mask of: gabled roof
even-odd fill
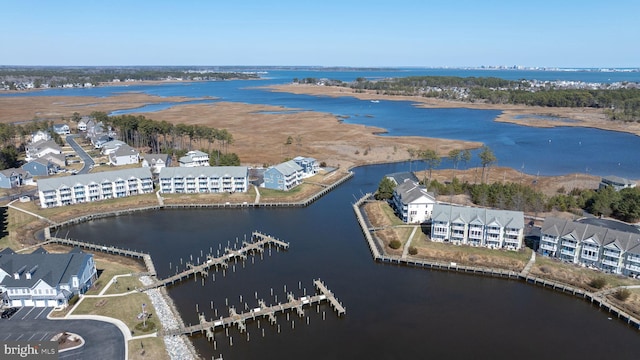
[[[393,173],[385,175],[385,177],[390,179],[396,183],[396,185],[400,185],[406,181],[410,181],[418,184],[419,180],[414,173],[410,172],[396,172],[398,173]]]
[[[556,226],[562,237],[570,236],[574,238],[578,241],[584,241],[588,239],[592,239],[597,242],[602,246],[613,249],[618,249],[624,251],[628,251],[640,254],[640,234],[636,233],[627,232],[611,229],[604,227],[551,217],[546,218],[542,227],[541,234],[550,234]]]
[[[285,176],[289,176],[295,174],[296,172],[300,172],[304,169],[292,160],[290,160],[273,166],[269,169],[274,169],[280,173]],[[267,171],[269,170],[268,168]]]
[[[46,252],[36,251],[34,253],[28,254],[0,254],[0,268],[4,271],[9,274],[2,280],[1,285],[8,287],[33,287],[38,281],[42,280],[52,286],[56,286],[62,283],[68,283],[72,276],[78,275],[84,265],[92,255],[81,252],[80,253],[50,254]],[[27,271],[31,274],[31,278],[27,279],[26,275]],[[14,279],[14,273],[20,274],[18,279]]]
[[[113,153],[110,155],[117,156],[124,156],[135,155],[139,155],[139,151],[126,144],[124,144],[117,148],[117,150]]]
[[[487,224],[491,222],[502,224],[506,227],[517,229],[524,228],[524,215],[521,211],[502,210],[490,209],[462,206],[442,204],[435,203],[433,213],[433,219],[452,219],[456,220],[461,219],[467,224]]]
[[[83,185],[94,182],[99,184],[105,182],[113,182],[119,179],[124,179],[137,178],[142,179],[151,178],[151,173],[150,168],[132,168],[130,169],[126,169],[95,173],[85,174],[81,174],[73,176],[59,177],[43,179],[38,180],[38,190],[43,191],[56,190],[63,187],[67,187],[70,188],[78,184]]]
[[[164,161],[162,162],[167,163],[170,158],[171,157],[167,154],[143,154],[142,156],[144,160],[146,160],[148,163],[153,164],[159,160]]]
[[[396,187],[394,191],[395,193],[403,204],[408,204],[413,203],[423,198],[426,200],[424,202],[435,203],[435,198],[432,193],[427,192],[427,189],[421,186],[416,182],[414,182],[407,180]]]

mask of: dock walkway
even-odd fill
[[[243,242],[243,246],[239,249],[232,249],[226,246],[224,255],[215,258],[211,254],[207,254],[206,259],[203,263],[197,265],[187,262],[187,269],[170,277],[156,281],[139,289],[141,291],[145,291],[150,289],[164,286],[185,280],[193,275],[200,274],[206,277],[210,268],[216,268],[220,267],[224,268],[228,268],[228,262],[233,259],[246,259],[248,253],[259,253],[263,252],[265,246],[276,246],[284,249],[288,249],[289,243],[284,242],[271,236],[255,231],[252,234],[253,242]]]
[[[329,302],[339,316],[346,314],[346,309],[335,297],[322,281],[318,279],[313,282],[319,294],[295,298],[291,292],[287,294],[288,302],[275,305],[267,306],[263,300],[258,300],[258,307],[242,313],[238,313],[234,307],[229,307],[229,316],[209,321],[208,322],[203,314],[199,315],[199,324],[186,327],[170,331],[166,331],[163,335],[173,336],[182,335],[192,335],[196,333],[205,333],[208,339],[212,339],[215,328],[222,328],[234,326],[241,332],[246,332],[246,321],[258,318],[268,318],[273,326],[276,322],[275,314],[288,311],[293,310],[302,318],[304,315],[303,307],[325,301]]]

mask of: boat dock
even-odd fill
[[[199,324],[186,327],[172,331],[165,332],[164,335],[192,335],[196,333],[204,333],[209,340],[213,339],[215,329],[235,326],[241,333],[247,332],[246,322],[250,320],[255,320],[261,318],[268,318],[271,325],[275,325],[277,321],[275,315],[280,312],[295,311],[300,317],[304,317],[304,311],[303,307],[327,301],[340,317],[346,313],[346,309],[335,297],[322,281],[318,279],[313,282],[315,287],[319,293],[312,296],[305,296],[297,298],[291,293],[287,294],[287,302],[275,305],[267,306],[263,300],[258,300],[258,307],[254,308],[242,313],[238,313],[234,307],[229,307],[229,316],[209,321],[208,322],[203,314],[199,314]]]
[[[176,283],[184,280],[192,276],[199,274],[204,277],[208,276],[208,270],[211,268],[227,268],[229,261],[236,259],[246,259],[248,253],[263,253],[265,246],[275,246],[279,248],[288,249],[289,243],[284,242],[271,236],[255,231],[252,234],[252,242],[242,241],[242,248],[236,249],[225,247],[223,255],[218,257],[208,254],[204,262],[196,265],[187,261],[186,265],[187,269],[174,275],[164,279],[158,280],[151,284],[140,288],[139,291],[143,291]]]

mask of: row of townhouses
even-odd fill
[[[18,254],[8,248],[0,252],[0,292],[2,300],[2,305],[15,307],[26,306],[45,307],[66,306],[71,298],[75,295],[85,293],[97,278],[97,273],[93,255],[85,253],[76,248],[65,254],[49,254],[42,247],[29,254]]]
[[[544,255],[572,263],[599,269],[606,272],[636,277],[640,275],[640,234],[625,232],[563,219],[550,217],[545,219],[541,231],[539,252]]]
[[[93,173],[73,176],[49,178],[38,180],[38,193],[41,207],[45,208],[117,198],[153,192],[153,182],[150,168],[134,168],[105,172]]]
[[[431,240],[438,242],[449,242],[455,244],[487,247],[496,249],[501,248],[513,250],[517,250],[522,247],[524,235],[524,214],[519,211],[498,210],[441,204],[435,204],[433,209],[431,231]]]
[[[164,167],[160,169],[159,178],[160,192],[165,193],[200,193],[239,192],[246,192],[248,188],[248,167],[244,166],[203,166],[199,167]]]

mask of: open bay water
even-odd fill
[[[203,287],[200,277],[169,287],[169,293],[187,324],[198,323],[196,308],[209,319],[216,317],[211,305],[218,311],[218,317],[229,315],[225,302],[241,310],[257,306],[256,296],[270,304],[285,301],[285,290],[299,296],[314,293],[312,281],[320,277],[346,307],[347,314],[339,319],[328,304],[304,308],[310,323],[294,314],[277,316],[280,332],[265,319],[247,323],[249,339],[234,328],[229,329],[232,346],[224,330],[216,331],[216,348],[201,335],[191,339],[204,360],[221,354],[227,359],[410,359],[419,358],[448,359],[538,359],[548,357],[560,359],[636,359],[640,348],[639,332],[620,321],[608,319],[608,314],[580,299],[517,281],[498,279],[375,263],[350,205],[363,193],[374,191],[383,174],[408,170],[408,162],[356,168],[354,177],[307,208],[200,210],[161,210],[92,221],[61,230],[71,238],[150,252],[160,278],[172,275],[193,257],[193,262],[210,252],[242,240],[256,229],[290,243],[289,251],[266,251],[263,258],[249,255],[244,267],[241,262],[230,266],[223,278],[222,271],[211,271]]]
[[[143,85],[112,86],[83,89],[52,89],[34,92],[13,94],[0,94],[0,96],[87,96],[105,97],[131,92],[141,92],[162,97],[181,96],[195,99],[187,103],[214,103],[218,101],[227,101],[282,106],[284,111],[295,109],[300,110],[300,121],[305,121],[304,111],[318,111],[334,114],[349,123],[380,127],[388,131],[382,136],[401,136],[406,135],[465,140],[482,142],[491,148],[498,160],[496,165],[511,167],[533,175],[559,175],[575,173],[585,173],[603,176],[613,175],[640,180],[640,158],[636,155],[640,146],[640,137],[631,134],[588,128],[560,126],[553,128],[537,128],[493,121],[501,112],[493,110],[477,110],[460,108],[446,109],[430,109],[418,108],[411,102],[382,100],[378,103],[360,100],[349,96],[351,90],[345,89],[345,96],[336,98],[272,92],[258,87],[276,84],[289,83],[292,79],[309,77],[338,79],[348,81],[361,77],[372,79],[403,76],[432,75],[461,76],[494,76],[515,80],[523,78],[545,80],[567,80],[593,82],[640,81],[640,72],[550,71],[467,70],[455,69],[414,69],[343,70],[339,71],[319,68],[302,70],[270,70],[262,80],[241,80]],[[113,114],[121,114],[159,111],[181,103],[166,102],[133,109],[120,109]],[[475,156],[467,166],[479,166],[479,158]],[[443,161],[441,167],[449,167],[450,163]],[[208,96],[215,99],[194,100]],[[430,148],[427,139],[423,148]]]

